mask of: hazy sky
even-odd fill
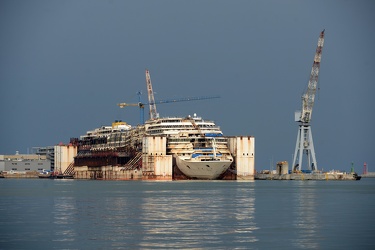
[[[135,107],[119,108],[116,104],[120,102],[138,102],[137,91],[143,91],[142,100],[147,101],[145,70],[149,68],[156,100],[193,96],[220,95],[220,99],[157,105],[160,116],[184,116],[195,113],[205,119],[214,120],[226,135],[253,135],[256,139],[256,169],[269,169],[271,162],[286,160],[291,163],[295,147],[298,125],[294,120],[294,111],[301,108],[301,95],[306,89],[320,32],[326,30],[319,80],[319,87],[312,117],[312,130],[319,170],[340,169],[349,170],[353,161],[357,172],[362,172],[363,163],[367,162],[370,171],[375,171],[374,97],[375,89],[375,1],[360,1],[268,1],[163,1],[75,0],[67,1],[45,0],[0,0],[0,109],[1,120],[0,141],[0,154],[27,153],[33,146],[51,146],[61,142],[68,143],[71,137],[78,137],[87,131],[120,119],[132,125],[139,123],[139,109]]]

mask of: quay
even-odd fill
[[[282,161],[277,163],[275,171],[264,170],[260,172],[255,173],[254,178],[256,180],[360,180],[361,176],[354,172],[346,173],[348,172],[334,171],[334,170],[327,172],[306,170],[304,171],[297,171],[295,168],[293,171],[289,170],[288,163],[287,161]]]
[[[360,180],[362,176],[359,176],[355,173],[332,173],[327,172],[323,173],[302,173],[280,174],[273,174],[271,173],[267,174],[259,173],[255,174],[255,180]]]
[[[369,172],[362,174],[361,177],[364,178],[375,178],[375,172]]]

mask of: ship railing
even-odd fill
[[[64,172],[63,175],[74,175],[75,171],[74,170],[74,160],[73,163],[72,161]]]
[[[141,165],[139,163],[141,162],[142,158],[142,152],[138,152],[129,162],[125,164],[125,166],[121,169],[124,170],[132,170],[137,168]]]

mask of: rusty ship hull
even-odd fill
[[[132,177],[142,178],[140,175],[142,171],[142,141],[144,136],[157,136],[166,137],[166,155],[172,155],[174,164],[187,179],[217,179],[226,171],[233,162],[233,158],[227,146],[227,140],[222,134],[220,128],[211,121],[206,121],[201,118],[196,116],[192,117],[187,117],[160,118],[148,121],[143,125],[132,127],[121,121],[117,121],[110,126],[103,126],[87,133],[79,138],[72,139],[70,142],[78,146],[78,152],[74,160],[74,166],[78,169],[87,169],[90,173],[81,174],[83,178],[92,178],[97,179],[104,178],[103,169],[107,169],[110,167],[115,167],[121,175],[121,171],[132,171]],[[116,177],[126,179],[124,174]]]

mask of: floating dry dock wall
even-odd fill
[[[75,179],[96,179],[119,180],[178,180],[189,179],[180,172],[172,155],[167,155],[167,137],[163,136],[144,136],[142,139],[142,152],[132,152],[128,150],[120,151],[113,151],[105,153],[101,152],[90,153],[90,156],[84,155],[75,157],[74,176]],[[254,179],[255,138],[250,136],[235,136],[231,137],[227,137],[228,141],[228,146],[233,157],[233,162],[229,169],[219,177],[219,179],[228,180],[250,180]],[[122,163],[123,159],[128,159],[126,163]],[[104,157],[108,154],[110,157]]]
[[[142,159],[142,171],[143,179],[172,180],[173,176],[172,169],[172,155],[166,155],[166,137],[154,136],[143,136]]]
[[[228,146],[232,155],[234,159],[234,163],[231,166],[227,172],[230,171],[235,174],[235,179],[244,180],[253,180],[255,171],[255,138],[251,136],[233,136],[228,138]],[[228,178],[223,177],[227,180]]]

